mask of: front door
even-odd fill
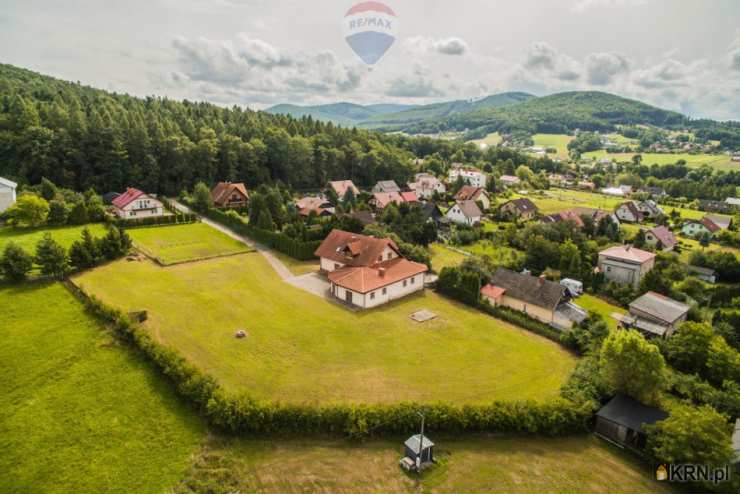
[[[353,294],[351,291],[347,290],[345,290],[345,298],[347,303],[352,304],[353,298]]]

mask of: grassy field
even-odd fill
[[[431,255],[432,265],[433,269],[438,273],[445,267],[456,267],[468,257],[460,252],[457,252],[441,244],[435,243],[428,246]]]
[[[562,134],[534,134],[532,138],[535,146],[539,146],[545,148],[555,148],[557,151],[557,156],[563,158],[569,158],[568,144],[575,138],[573,136]]]
[[[715,243],[711,243],[706,247],[702,247],[701,245],[697,240],[688,238],[683,236],[677,236],[677,238],[681,247],[681,252],[679,255],[679,259],[683,262],[688,263],[693,251],[700,251],[704,250],[711,251],[719,251],[733,253],[736,257],[740,258],[740,249],[722,245]]]
[[[34,228],[18,228],[4,227],[0,228],[0,253],[7,243],[12,241],[16,243],[29,253],[34,253],[36,245],[46,232],[50,232],[53,238],[63,246],[67,248],[76,240],[80,239],[83,229],[87,227],[93,236],[98,237],[104,236],[106,232],[105,226],[101,223],[78,226],[46,227]]]
[[[191,361],[220,380],[227,389],[250,392],[256,398],[312,402],[339,400],[355,402],[380,402],[449,400],[459,402],[484,402],[493,399],[545,399],[553,396],[575,365],[575,358],[556,344],[440,296],[429,290],[371,311],[355,312],[282,282],[262,256],[256,253],[164,268],[149,262],[115,262],[78,276],[75,281],[106,302],[125,310],[149,310],[147,325],[157,339],[177,349]],[[422,324],[412,321],[409,315],[421,309],[432,310],[439,318]],[[233,337],[237,329],[247,330],[248,337],[240,341]]]
[[[164,265],[252,251],[252,249],[241,242],[234,239],[203,223],[194,223],[182,225],[131,229],[127,231],[137,247],[148,255],[159,260]]]
[[[175,485],[189,464],[189,457],[201,442],[204,430],[201,422],[175,395],[169,383],[158,377],[148,363],[128,348],[124,348],[84,312],[80,303],[60,284],[28,284],[18,288],[0,288],[0,389],[0,493],[58,492],[163,492]]]
[[[318,259],[306,261],[301,261],[279,252],[273,250],[272,254],[276,257],[290,270],[293,275],[297,276],[318,271],[320,267]]]
[[[491,146],[497,146],[502,140],[502,136],[497,132],[488,134],[485,138],[474,140],[468,141],[475,144],[483,148]]]
[[[174,491],[178,493],[215,492],[309,493],[316,492],[362,493],[367,492],[419,493],[430,492],[487,493],[494,492],[519,493],[665,493],[674,492],[669,485],[655,481],[651,467],[630,457],[623,451],[593,437],[583,436],[564,438],[535,438],[500,436],[476,436],[465,439],[437,437],[432,430],[430,436],[436,443],[435,454],[439,463],[420,478],[402,472],[397,464],[401,455],[403,438],[393,441],[370,441],[359,444],[340,441],[290,440],[284,441],[244,440],[213,438],[195,460],[184,481]]]
[[[481,240],[471,245],[462,247],[462,249],[476,255],[483,256],[489,256],[496,265],[510,265],[524,258],[524,252],[505,246],[495,246],[491,240]]]
[[[618,306],[613,305],[597,297],[588,294],[584,294],[575,299],[576,304],[589,311],[599,314],[603,317],[610,329],[617,329],[617,321],[610,315],[615,312],[622,314],[628,313],[626,310]]]
[[[740,170],[740,163],[733,163],[728,155],[697,154],[679,153],[641,153],[642,157],[642,163],[649,166],[653,164],[663,165],[668,164],[673,164],[682,159],[686,161],[688,167],[694,168],[698,168],[704,165],[708,165],[715,169],[725,171]],[[584,158],[593,158],[600,159],[604,157],[608,157],[615,161],[631,161],[632,157],[635,153],[607,153],[603,150],[589,152],[584,154]]]

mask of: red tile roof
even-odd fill
[[[658,226],[648,231],[654,236],[654,237],[660,241],[664,248],[673,248],[677,244],[677,240],[674,234],[664,226]]]
[[[119,209],[123,209],[129,204],[144,194],[145,193],[135,188],[127,188],[127,190],[112,201],[112,205]]]
[[[346,267],[336,270],[328,274],[328,278],[332,283],[355,292],[364,294],[395,283],[419,274],[424,273],[428,270],[426,265],[410,261],[400,257],[391,260],[373,264],[372,266]]]
[[[476,201],[486,191],[483,188],[466,185],[461,187],[457,194],[455,195],[455,199],[459,201],[470,200]]]
[[[506,291],[504,288],[496,286],[488,284],[481,288],[480,293],[484,296],[496,299],[502,296]]]
[[[249,197],[245,185],[242,183],[218,182],[211,192],[214,203],[218,205],[223,205],[229,203],[229,198],[235,191],[242,195],[246,201]]]
[[[376,207],[380,209],[384,209],[388,205],[392,203],[400,204],[405,202],[403,197],[400,193],[396,192],[392,192],[388,193],[385,192],[373,193],[373,199]]]
[[[355,196],[359,195],[360,193],[359,189],[357,188],[351,180],[342,180],[338,181],[332,181],[328,183],[329,187],[333,188],[337,195],[340,200],[344,199],[347,189],[352,189]]]
[[[400,254],[398,247],[393,240],[387,238],[381,239],[376,238],[335,229],[326,238],[315,252],[316,257],[326,258],[336,262],[351,266],[369,266],[378,261],[378,257],[381,256],[386,247],[391,247],[399,256]]]
[[[612,247],[600,252],[599,255],[601,255],[615,259],[630,262],[642,264],[656,257],[657,256],[653,253],[636,248],[629,245],[621,245]]]
[[[416,193],[413,191],[410,191],[406,192],[402,192],[400,193],[403,200],[410,203],[413,202],[418,202],[418,198]]]
[[[704,216],[700,221],[711,233],[715,233],[717,231],[721,229],[714,221],[707,216]]]

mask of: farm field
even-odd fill
[[[36,245],[46,232],[50,232],[53,238],[65,248],[69,248],[73,242],[80,239],[83,229],[87,228],[94,237],[103,237],[106,233],[105,227],[101,222],[87,225],[72,226],[25,228],[0,227],[0,252],[4,249],[6,244],[12,241],[19,245],[31,255],[35,252]]]
[[[613,312],[624,314],[628,312],[620,307],[609,303],[601,299],[592,295],[585,293],[573,301],[578,305],[587,310],[601,315],[611,330],[617,330],[617,321],[610,316]]]
[[[735,254],[736,257],[740,258],[740,249],[721,245],[714,242],[710,243],[707,247],[702,247],[700,243],[696,240],[682,236],[676,236],[682,249],[679,258],[682,262],[688,263],[693,251],[702,251],[700,250],[729,252]]]
[[[485,138],[468,141],[469,142],[475,144],[482,148],[492,146],[496,146],[502,142],[502,136],[497,132],[488,134]]]
[[[532,138],[535,146],[539,146],[545,148],[555,148],[557,151],[557,156],[561,158],[569,158],[568,144],[574,139],[574,136],[563,134],[534,134]]]
[[[127,232],[137,247],[149,256],[157,259],[163,264],[168,265],[183,262],[247,252],[251,251],[251,248],[207,225],[200,223],[191,223],[191,224],[167,226],[149,227],[130,229]]]
[[[124,347],[85,313],[82,305],[60,284],[33,284],[0,290],[0,404],[0,493],[57,492],[163,492],[175,485],[188,466],[190,454],[198,448],[204,433],[203,423],[175,394],[170,384],[160,377],[144,359],[128,348]]]
[[[432,265],[433,269],[438,273],[445,267],[456,267],[469,256],[453,250],[439,243],[434,243],[429,245],[429,250],[431,255]]]
[[[190,493],[196,485],[202,492],[217,486],[228,492],[299,493],[322,492],[362,493],[367,492],[449,492],[482,493],[498,492],[517,493],[565,492],[654,493],[676,492],[667,484],[655,482],[651,465],[639,462],[621,450],[594,437],[582,436],[563,438],[535,438],[504,436],[474,436],[464,439],[438,437],[430,430],[430,438],[436,442],[435,455],[439,464],[419,478],[400,471],[397,462],[401,456],[403,437],[396,440],[374,440],[358,443],[342,441],[288,440],[274,441],[213,438],[195,460],[182,483],[174,489],[176,493]]]
[[[681,153],[640,153],[642,156],[642,163],[649,166],[653,164],[663,165],[668,164],[673,164],[682,159],[686,161],[688,167],[693,168],[699,168],[704,165],[708,165],[713,169],[725,171],[740,170],[740,163],[733,163],[728,155],[695,154]],[[586,158],[602,159],[600,158],[608,157],[615,161],[630,161],[635,153],[608,153],[604,150],[600,150],[586,153],[582,156]]]
[[[371,311],[355,312],[282,282],[263,257],[255,253],[163,268],[149,261],[112,263],[76,277],[75,281],[88,292],[125,311],[148,310],[149,320],[145,323],[159,341],[178,349],[184,356],[218,379],[229,390],[249,392],[254,398],[309,402],[332,401],[381,402],[450,400],[477,403],[498,399],[546,399],[554,396],[574,366],[576,359],[559,345],[440,296],[429,290]],[[420,324],[409,319],[411,314],[421,309],[432,310],[439,318]],[[243,340],[234,339],[234,332],[243,328],[249,335]],[[420,373],[419,362],[427,362]]]

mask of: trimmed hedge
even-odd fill
[[[184,213],[180,213],[173,215],[159,216],[136,218],[125,218],[127,219],[117,218],[114,222],[118,227],[128,229],[141,227],[158,226],[164,226],[176,224],[185,224],[194,223],[200,221],[196,214]]]
[[[230,215],[218,209],[211,209],[202,214],[212,220],[220,223],[230,228],[239,234],[247,236],[264,245],[296,259],[302,261],[315,259],[314,253],[321,243],[321,241],[311,241],[305,242],[294,239],[282,233],[265,230],[254,227],[244,222],[241,218]]]
[[[188,362],[175,351],[156,342],[147,331],[134,324],[129,318],[73,286],[76,293],[80,295],[90,313],[111,326],[115,334],[139,348],[176,387],[178,393],[192,401],[211,425],[225,432],[235,434],[296,433],[319,433],[357,437],[407,434],[418,426],[417,410],[424,409],[429,431],[454,433],[471,432],[496,432],[559,435],[584,432],[588,430],[592,411],[588,405],[581,405],[559,398],[546,402],[525,401],[517,402],[494,402],[489,404],[461,406],[443,403],[422,404],[409,402],[385,405],[364,405],[338,404],[322,405],[273,403],[258,401],[245,394],[229,394],[213,379]]]

